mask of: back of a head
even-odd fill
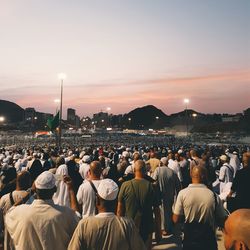
[[[245,152],[243,155],[242,160],[243,166],[246,167],[250,167],[250,152]]]
[[[138,153],[134,153],[133,158],[134,161],[136,161],[140,159],[140,154]]]
[[[137,160],[134,165],[134,168],[135,174],[146,174],[146,166],[144,161],[142,160]]]
[[[31,184],[31,177],[29,172],[27,171],[24,171],[20,172],[17,176],[17,181],[16,179],[17,185],[17,187],[21,190],[28,190],[26,189],[30,188]]]
[[[153,151],[151,151],[150,154],[150,158],[156,158],[156,153]]]
[[[225,223],[225,241],[224,239],[226,249],[234,249],[235,245],[237,245],[241,247],[238,249],[250,249],[250,209],[238,209],[229,216]]]
[[[56,167],[60,167],[58,166],[65,164],[65,159],[62,157],[58,157],[56,160]]]
[[[197,155],[197,151],[193,149],[189,151],[191,152],[190,153],[191,157],[196,157]]]
[[[207,169],[205,167],[197,165],[192,168],[191,174],[192,182],[200,183],[205,184],[206,184],[207,180]]]
[[[100,162],[98,161],[95,161],[91,162],[90,166],[90,170],[91,176],[93,176],[99,178],[101,175],[102,171],[102,167]]]

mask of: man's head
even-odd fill
[[[97,189],[97,199],[96,204],[99,212],[115,212],[116,200],[118,193],[119,190],[118,186],[113,180],[109,179],[102,179]]]
[[[220,160],[223,164],[229,162],[229,160],[227,156],[225,155],[221,155],[220,158]]]
[[[137,160],[134,165],[134,166],[135,177],[143,177],[146,173],[146,166],[144,161],[142,160]]]
[[[38,198],[43,200],[52,199],[53,194],[56,192],[56,187],[55,182],[56,184],[56,179],[54,175],[50,172],[49,171],[45,171],[37,177],[34,183],[35,183],[35,187]]]
[[[224,240],[225,248],[228,250],[249,250],[250,248],[250,209],[239,209],[232,213],[228,218],[225,223],[224,234]]]
[[[26,190],[31,187],[31,180],[30,173],[27,171],[24,171],[20,172],[17,176],[16,182],[16,186],[17,190]]]
[[[243,155],[242,159],[243,167],[250,167],[250,152],[245,152]]]
[[[133,154],[133,158],[134,162],[135,162],[140,159],[140,154],[137,152]]]
[[[98,161],[93,161],[92,163],[91,161],[90,168],[90,174],[92,178],[97,178],[99,179],[101,175],[102,171],[102,167],[100,162]]]
[[[191,176],[192,180],[192,183],[197,183],[206,184],[207,182],[207,171],[205,167],[197,165],[192,168]]]

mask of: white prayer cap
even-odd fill
[[[48,171],[44,171],[43,173],[39,175],[35,181],[35,185],[37,189],[51,189],[55,187],[56,179],[54,175],[50,172]]]
[[[183,152],[182,148],[181,150],[180,148],[178,151],[178,154],[182,154]]]
[[[168,160],[168,158],[167,157],[163,157],[159,160],[165,165],[166,165]]]
[[[110,201],[115,200],[118,194],[119,189],[118,186],[113,180],[109,179],[102,179],[97,189],[97,192],[98,194],[102,199]]]
[[[227,156],[225,155],[221,155],[220,158],[220,160],[225,161],[227,161]]]
[[[235,151],[233,151],[233,154],[237,155],[238,153]]]
[[[86,163],[88,163],[92,160],[91,159],[89,155],[85,155],[84,157],[83,155],[82,161]]]

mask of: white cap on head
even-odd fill
[[[83,162],[88,163],[92,160],[91,159],[89,155],[84,155],[82,159]]]
[[[100,197],[105,200],[111,201],[116,199],[118,194],[119,188],[118,186],[113,180],[109,179],[102,179],[97,189],[97,192]]]
[[[37,189],[51,189],[55,187],[56,179],[54,175],[53,173],[52,175],[52,173],[48,171],[44,171],[43,173],[39,175],[35,181],[35,185]]]
[[[180,148],[178,151],[178,154],[182,154],[183,152],[182,148],[181,150]]]
[[[220,160],[224,161],[228,161],[226,160],[228,159],[226,155],[221,155],[220,158]]]
[[[237,151],[233,151],[233,154],[237,155]]]
[[[166,165],[168,160],[168,158],[167,157],[163,157],[159,160],[165,165]]]

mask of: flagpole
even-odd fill
[[[63,97],[63,81],[66,77],[67,76],[63,73],[60,73],[59,76],[58,76],[61,81],[60,88],[60,93],[61,91],[60,98],[60,107],[59,122],[59,132],[58,130],[59,134],[58,143],[59,148],[61,148],[61,144],[62,130],[62,113]]]

